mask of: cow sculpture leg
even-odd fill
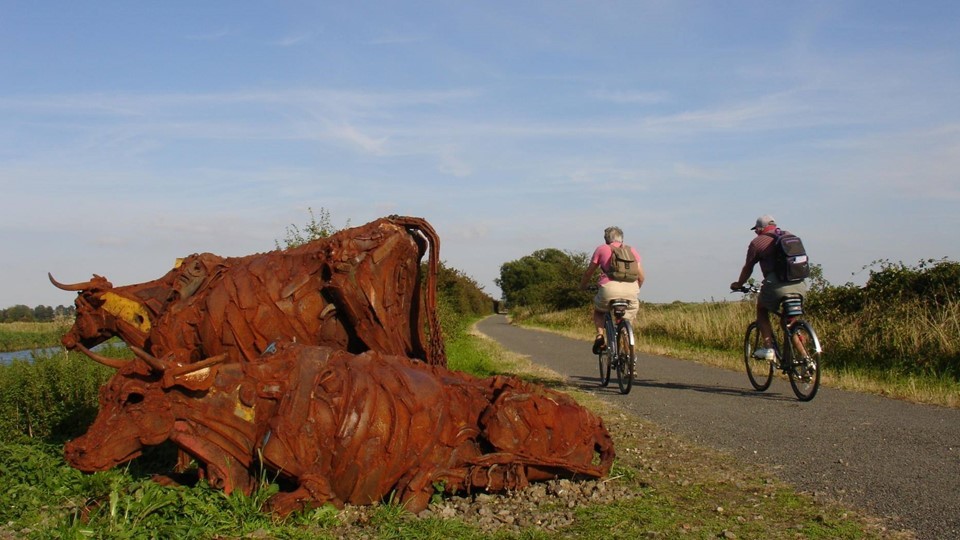
[[[269,498],[266,503],[267,508],[273,513],[280,516],[285,516],[295,511],[319,507],[329,503],[342,510],[345,503],[334,495],[330,482],[326,477],[321,475],[306,474],[301,477],[299,486],[294,491],[277,493]]]

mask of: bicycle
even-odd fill
[[[821,360],[822,348],[819,340],[811,324],[803,318],[803,297],[799,294],[788,294],[779,301],[779,310],[773,312],[780,321],[780,334],[783,338],[783,347],[779,344],[775,335],[773,340],[774,360],[754,357],[754,352],[764,344],[755,320],[747,326],[743,344],[744,361],[748,377],[753,387],[758,391],[765,391],[770,385],[776,368],[788,376],[793,392],[800,401],[809,401],[813,399],[819,388],[821,376]],[[759,287],[755,285],[748,285],[735,290],[746,294],[759,292]]]
[[[631,391],[636,365],[635,340],[631,323],[625,316],[629,303],[628,299],[612,299],[609,304],[610,308],[605,316],[605,346],[598,354],[601,387],[606,387],[609,383],[612,368],[616,369],[620,393],[627,394]]]

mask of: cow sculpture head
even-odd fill
[[[100,389],[99,404],[100,412],[95,422],[84,436],[69,442],[65,447],[65,458],[73,467],[86,472],[103,471],[138,457],[144,447],[160,444],[169,438],[175,423],[170,401],[161,385],[161,376],[143,361],[132,361],[127,363]]]
[[[61,343],[69,350],[79,350],[101,362],[102,358],[89,354],[89,349],[115,336],[119,337],[128,345],[144,348],[151,331],[164,309],[170,302],[186,298],[194,294],[211,272],[211,268],[216,267],[221,258],[210,254],[195,255],[177,261],[174,269],[158,279],[138,284],[115,287],[105,278],[95,274],[90,281],[73,284],[60,283],[48,274],[51,284],[62,290],[79,292],[75,301],[76,317],[73,327],[62,337]],[[120,367],[113,362],[107,365]]]
[[[193,363],[179,364],[172,355],[159,359],[137,347],[131,346],[138,358],[120,365],[117,372],[100,390],[98,416],[84,435],[66,443],[63,455],[68,464],[84,472],[104,471],[138,457],[144,448],[170,441],[185,455],[196,459],[200,464],[199,476],[228,493],[237,488],[248,494],[253,486],[253,478],[248,469],[253,459],[253,446],[263,435],[264,426],[257,422],[256,413],[261,410],[268,415],[273,401],[263,404],[240,363],[230,362],[226,353]],[[288,362],[249,367],[281,380],[290,368]]]

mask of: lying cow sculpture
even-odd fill
[[[161,279],[115,288],[106,278],[96,275],[88,282],[65,286],[49,276],[52,283],[63,290],[78,291],[76,322],[61,341],[67,349],[78,350],[107,365],[120,368],[121,361],[102,357],[88,349],[114,336],[157,357],[171,358],[182,365],[225,353],[233,359],[254,360],[270,342],[282,338],[359,353],[368,350],[419,359],[438,366],[446,364],[436,311],[436,278],[438,266],[439,240],[433,228],[422,218],[391,216],[294,248],[235,258],[226,258],[208,253],[190,255]],[[429,246],[430,252],[426,283],[421,283],[421,261]],[[424,326],[429,326],[429,342],[425,336]]]
[[[476,490],[499,491],[524,487],[528,482],[563,477],[600,478],[608,473],[615,455],[612,440],[601,420],[564,394],[508,377],[475,378],[458,372],[372,351],[356,355],[341,350],[285,342],[267,347],[267,353],[251,362],[230,361],[223,355],[180,367],[135,348],[139,358],[124,365],[101,390],[99,415],[87,434],[65,445],[66,462],[83,471],[105,470],[138,456],[142,448],[169,440],[198,461],[202,478],[225,491],[253,492],[259,463],[296,483],[295,489],[274,494],[267,505],[277,515],[329,503],[368,504],[390,496],[414,513],[426,507],[437,486],[450,493]]]

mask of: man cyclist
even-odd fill
[[[781,282],[774,270],[775,262],[775,239],[779,229],[773,216],[767,214],[759,217],[752,229],[757,236],[748,245],[746,260],[738,279],[729,286],[733,290],[740,289],[751,276],[754,266],[759,262],[762,273],[764,277],[757,301],[757,324],[763,340],[763,347],[755,350],[754,357],[774,361],[775,353],[773,346],[773,330],[769,317],[769,311],[776,311],[783,296],[793,293],[805,295],[807,290],[805,281],[793,282]]]
[[[639,307],[638,295],[645,278],[640,256],[636,249],[623,243],[623,232],[619,227],[611,226],[604,230],[604,243],[596,248],[580,283],[580,289],[586,289],[597,267],[602,270],[598,280],[599,289],[593,300],[594,305],[593,320],[597,331],[593,349],[594,354],[599,354],[605,345],[604,338],[605,315],[609,310],[609,300],[621,298],[630,301],[625,315],[630,321],[634,320]],[[632,256],[632,261],[625,261],[624,257]],[[622,269],[628,267],[627,271]]]

